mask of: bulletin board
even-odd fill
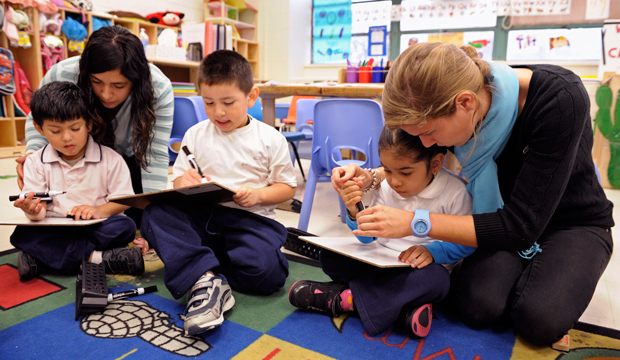
[[[507,47],[508,33],[509,30],[540,28],[584,27],[602,27],[604,19],[586,19],[586,9],[588,0],[571,0],[570,14],[547,16],[543,15],[529,16],[512,16],[504,21],[504,16],[497,17],[497,22],[494,27],[484,28],[475,28],[455,29],[445,30],[445,32],[483,31],[488,30],[495,31],[493,51],[493,59],[498,60],[505,60]],[[390,43],[394,44],[390,49],[390,59],[394,60],[400,53],[398,44],[400,43],[402,34],[428,33],[428,31],[401,32],[400,27],[400,22],[393,22],[390,37]],[[620,19],[620,0],[610,0],[609,15],[609,19]],[[511,23],[512,27],[508,30],[502,29],[502,21]],[[393,4],[401,4],[401,0],[393,0]]]

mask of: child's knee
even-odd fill
[[[238,272],[238,279],[240,290],[243,290],[268,295],[274,293],[283,286],[288,275],[288,263],[281,253],[270,256],[262,255],[262,261],[257,261],[253,266],[246,268]]]

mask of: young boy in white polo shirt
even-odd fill
[[[280,249],[286,240],[287,232],[284,226],[274,220],[276,205],[293,197],[295,193],[296,178],[286,140],[276,129],[252,118],[246,112],[258,99],[258,88],[254,86],[251,67],[245,58],[233,51],[221,50],[210,54],[202,61],[199,71],[199,82],[208,120],[196,124],[185,133],[182,143],[193,155],[206,178],[236,190],[233,202],[198,206],[181,203],[152,203],[144,211],[140,233],[157,252],[165,265],[165,285],[177,300],[189,291],[184,326],[187,334],[192,335],[212,329],[224,321],[223,313],[231,308],[235,301],[231,293],[231,287],[237,291],[271,295],[284,285],[288,272],[288,264]],[[201,183],[201,177],[191,166],[185,153],[180,151],[173,168],[173,184],[175,188]]]
[[[121,214],[128,206],[107,202],[110,197],[133,195],[129,170],[122,157],[112,149],[97,143],[89,133],[95,125],[89,112],[87,98],[78,86],[70,82],[53,82],[42,87],[33,94],[31,108],[35,129],[48,139],[48,145],[28,156],[24,165],[24,193],[30,193],[27,197],[15,201],[14,206],[22,209],[28,218],[36,222],[46,217],[66,217],[71,214],[76,219],[91,219],[108,218],[103,222],[87,226],[17,226],[10,240],[13,246],[21,250],[18,255],[18,273],[21,281],[27,281],[48,268],[76,274],[84,257],[95,263],[104,262],[106,273],[138,275],[144,273],[144,264],[140,249],[126,246],[135,238],[136,224],[128,217]],[[66,191],[66,194],[56,196],[48,203],[33,197],[33,192]]]

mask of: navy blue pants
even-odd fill
[[[237,291],[264,294],[272,294],[284,285],[288,272],[288,262],[279,249],[286,241],[287,231],[283,225],[271,219],[243,210],[226,207],[219,205],[197,205],[174,203],[154,203],[146,207],[143,215],[141,234],[157,252],[165,265],[164,281],[168,289],[176,299],[182,297],[203,274],[210,270],[217,274],[224,275],[233,289]]]
[[[54,269],[71,273],[77,273],[84,257],[88,258],[94,250],[101,251],[127,246],[136,236],[136,226],[131,218],[121,215],[115,215],[100,223],[84,226],[17,226],[10,239],[12,245],[30,255],[44,264]]]
[[[348,284],[352,292],[354,308],[359,314],[363,324],[370,335],[376,335],[383,331],[396,321],[401,311],[406,306],[417,306],[429,303],[435,303],[440,301],[448,294],[450,283],[449,273],[443,266],[433,263],[421,269],[414,269],[409,267],[387,268],[379,268],[327,250],[322,249],[320,255],[320,262],[324,271],[335,283]]]

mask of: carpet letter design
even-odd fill
[[[103,313],[90,314],[82,318],[80,326],[83,332],[91,336],[102,338],[119,339],[134,337],[138,337],[154,346],[174,354],[189,357],[196,357],[211,349],[211,345],[198,337],[184,337],[184,330],[171,322],[167,313],[160,311],[141,301],[132,301],[118,300],[109,304]]]

